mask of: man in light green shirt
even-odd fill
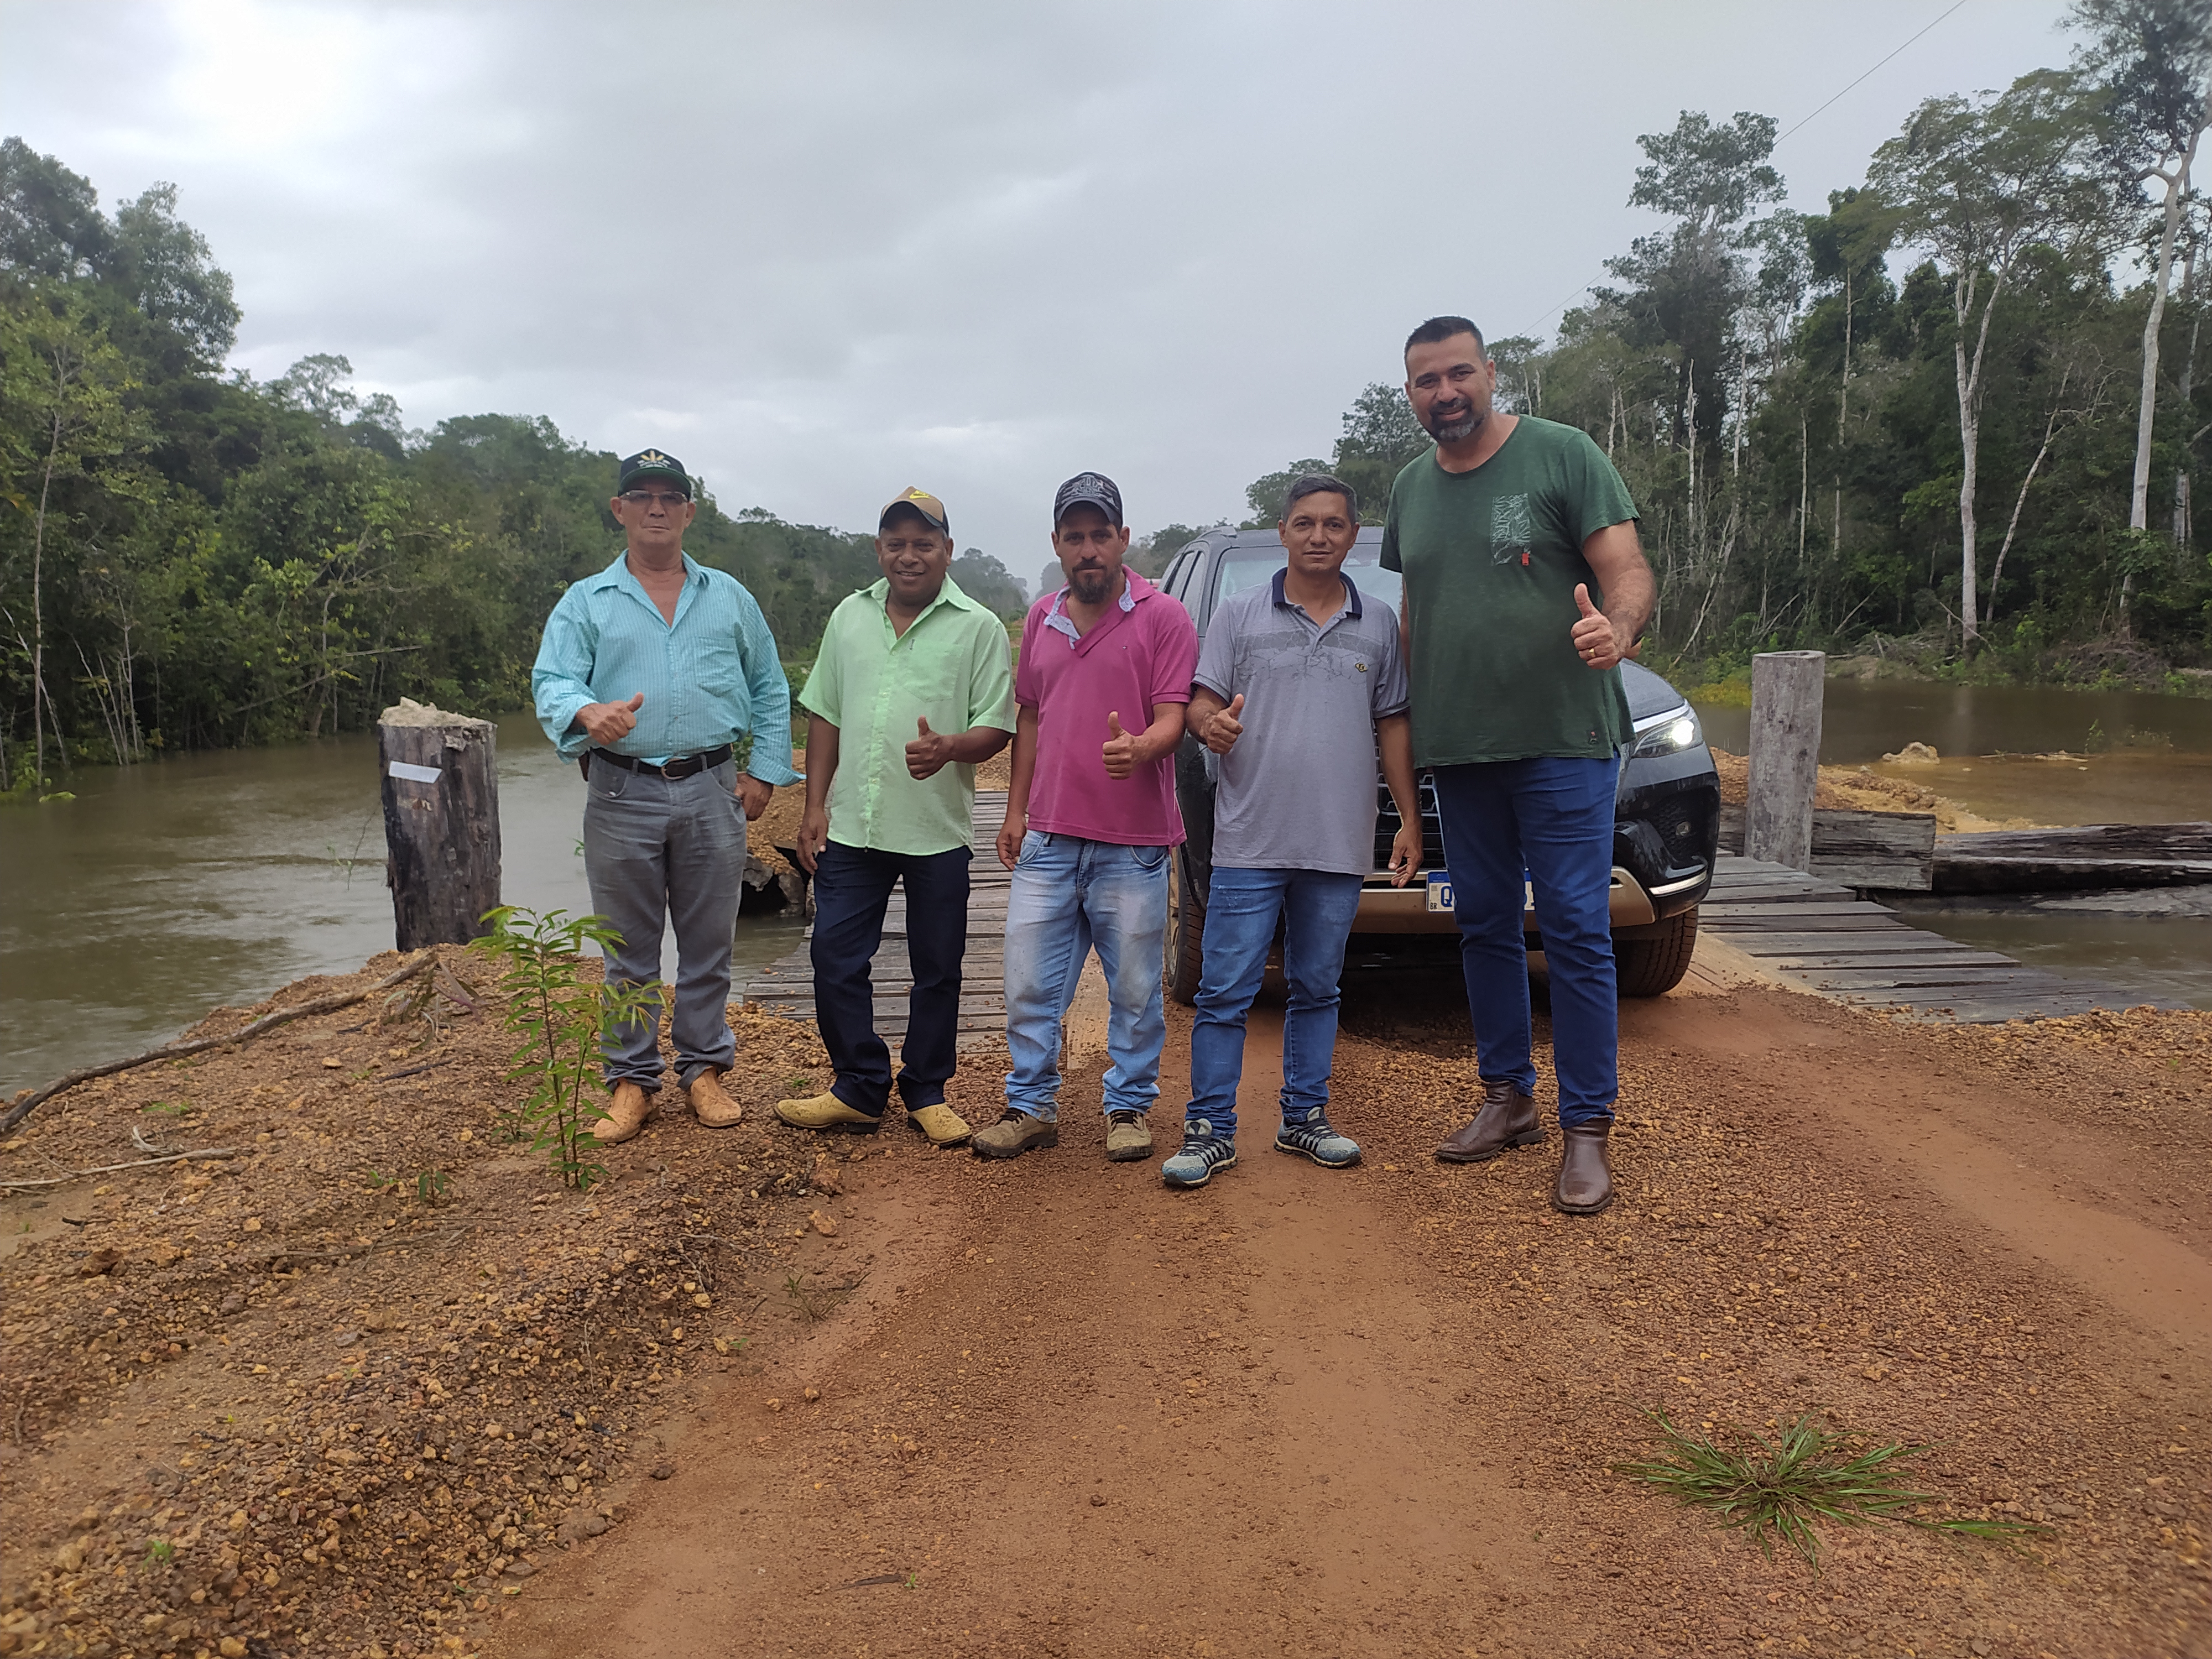
[[[910,1126],[939,1146],[966,1140],[970,1127],[943,1102],[953,1069],[969,884],[975,767],[1004,748],[1017,723],[1007,635],[1002,621],[969,599],[947,575],[953,552],[945,507],[934,495],[910,488],[883,509],[876,545],[884,579],[845,599],[831,615],[800,703],[809,715],[806,804],[797,852],[813,878],[815,920],[811,939],[817,1024],[837,1075],[827,1093],[778,1103],[778,1116],[796,1127],[874,1133],[888,1109],[892,1083],[889,1048],[875,1030],[871,970],[894,884],[904,883],[912,986],[898,1085]]]

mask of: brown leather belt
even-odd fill
[[[582,771],[587,779],[589,766],[595,759],[627,771],[658,775],[670,781],[680,781],[720,765],[732,757],[733,747],[727,744],[691,756],[674,757],[659,765],[606,750],[592,748],[582,757]]]

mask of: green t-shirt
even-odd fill
[[[1582,583],[1601,607],[1604,597],[1581,549],[1590,534],[1638,516],[1623,481],[1607,458],[1580,428],[1522,416],[1499,450],[1472,472],[1446,472],[1430,451],[1405,466],[1393,484],[1379,562],[1403,574],[1412,649],[1409,670],[1414,763],[1425,767],[1547,757],[1607,758],[1629,736],[1632,719],[1618,669],[1595,672],[1579,659],[1570,636],[1579,615],[1573,588]]]

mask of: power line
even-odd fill
[[[1778,149],[1789,138],[1842,99],[1967,3],[1967,0],[1954,0],[1952,4],[1875,64],[1778,137],[1773,147]],[[1587,283],[1538,318],[1533,324],[1516,333],[1528,333],[1560,314],[1590,288]]]

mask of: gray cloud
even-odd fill
[[[235,278],[246,319],[235,361],[264,378],[312,350],[347,353],[365,389],[391,391],[415,424],[484,410],[550,415],[570,434],[611,449],[662,442],[701,471],[724,505],[858,528],[892,489],[920,482],[946,498],[960,535],[1026,575],[1042,562],[1052,486],[1087,465],[1115,474],[1138,527],[1238,512],[1246,479],[1332,442],[1338,414],[1367,380],[1393,378],[1398,340],[1424,314],[1463,309],[1498,333],[1528,330],[1652,222],[1624,206],[1640,132],[1667,127],[1683,106],[1801,117],[1935,15],[1933,0],[1788,7],[1747,3],[902,5],[270,5],[233,0],[77,8],[0,0],[5,126],[94,178],[109,203],[167,178]],[[1800,208],[1820,209],[1923,95],[1991,86],[2064,56],[2056,0],[1965,8],[1790,142],[1778,155]]]

